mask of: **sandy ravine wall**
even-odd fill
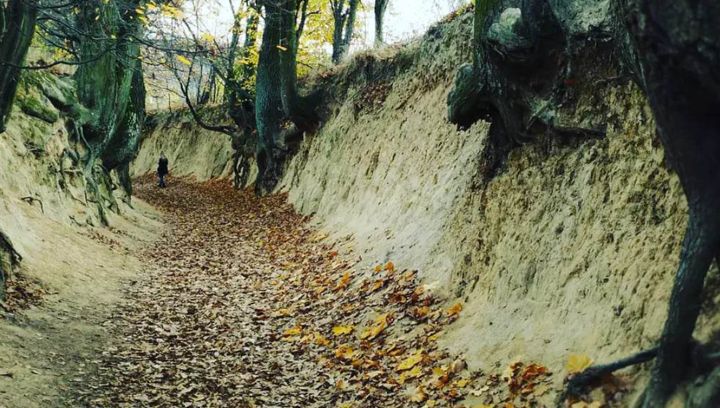
[[[101,323],[110,317],[111,306],[120,302],[122,285],[143,275],[143,266],[133,254],[141,247],[154,240],[162,227],[158,214],[147,205],[137,200],[128,205],[118,184],[105,174],[96,175],[110,227],[101,226],[96,199],[86,192],[85,180],[78,161],[77,142],[73,141],[61,112],[53,106],[37,85],[44,82],[45,91],[60,92],[73,86],[69,76],[45,72],[32,72],[23,77],[7,128],[0,136],[0,229],[23,259],[9,274],[8,296],[0,308],[0,366],[6,374],[0,378],[0,405],[18,407],[67,406],[62,400],[63,391],[86,366],[88,355],[98,355],[108,333]],[[32,307],[15,311],[12,303],[29,299]]]
[[[470,60],[471,16],[467,14],[432,28],[422,40],[354,58],[331,74],[309,81],[312,86],[325,85],[329,91],[326,119],[316,134],[306,136],[296,156],[291,160],[279,190],[286,191],[298,211],[312,215],[319,226],[335,238],[352,237],[364,269],[391,260],[400,268],[418,269],[427,287],[452,301],[464,302],[462,317],[441,338],[446,347],[466,355],[471,366],[493,371],[516,358],[543,363],[560,374],[569,353],[585,353],[597,361],[609,361],[655,344],[664,321],[686,219],[686,204],[677,178],[665,168],[664,155],[656,137],[652,114],[642,94],[633,84],[608,82],[579,87],[576,106],[557,113],[559,122],[572,126],[606,125],[607,135],[600,139],[562,140],[546,137],[513,150],[500,172],[487,183],[480,174],[489,125],[482,121],[463,131],[448,123],[446,99],[458,66]],[[192,126],[178,133],[154,130],[145,141],[135,167],[136,174],[149,171],[148,160],[164,147],[177,144],[176,171],[202,178],[226,176],[229,143],[223,145]],[[715,268],[708,279],[708,289],[697,334],[704,340],[720,328],[718,274]],[[639,371],[641,381],[647,372]]]
[[[171,113],[159,113],[153,116],[143,138],[141,147],[136,158],[131,166],[131,175],[135,177],[146,174],[154,174],[160,154],[164,152],[170,163],[170,175],[176,177],[191,177],[201,181],[217,178],[230,178],[232,174],[232,159],[233,151],[231,141],[227,135],[206,130],[196,125],[189,113],[182,111]]]

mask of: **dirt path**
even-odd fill
[[[324,241],[324,237],[306,227],[304,219],[292,211],[282,195],[259,199],[249,192],[235,192],[224,183],[190,184],[176,182],[159,191],[147,179],[138,186],[137,195],[164,211],[170,228],[157,245],[142,254],[151,273],[131,288],[127,303],[108,323],[119,340],[105,352],[96,374],[86,380],[76,401],[90,406],[305,407],[340,407],[472,406],[481,401],[500,398],[477,390],[486,385],[504,387],[497,377],[468,372],[462,360],[437,349],[437,341],[443,326],[455,320],[462,307],[441,308],[436,299],[417,285],[415,272],[398,270],[391,262],[369,271],[354,271],[351,252]],[[534,386],[548,379],[542,367],[518,365],[519,386]],[[475,389],[474,403],[459,404]],[[535,399],[529,392],[523,398]]]
[[[8,288],[8,298],[0,306],[0,408],[40,408],[78,406],[67,400],[67,390],[82,385],[82,377],[100,354],[109,337],[104,325],[120,301],[124,284],[143,275],[143,263],[132,254],[156,239],[163,227],[157,212],[144,203],[136,202],[134,209],[124,208],[122,216],[112,215],[112,228],[69,225],[46,216],[40,209],[28,206],[24,203],[14,208],[12,202],[3,201],[5,213],[0,218],[0,223],[6,227],[16,225],[22,226],[11,231],[15,242],[24,257]]]

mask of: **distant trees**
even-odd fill
[[[329,0],[330,7],[332,12],[334,23],[333,31],[332,52],[332,60],[336,65],[343,59],[348,52],[352,39],[353,39],[358,8],[360,4],[360,0]]]
[[[146,41],[148,52],[159,56],[158,67],[160,71],[166,70],[176,79],[181,97],[196,123],[204,129],[225,134],[230,137],[234,150],[234,163],[235,185],[239,187],[244,186],[249,175],[250,161],[254,155],[256,125],[255,120],[255,74],[258,56],[256,46],[262,9],[261,2],[252,0],[241,0],[237,2],[228,1],[234,20],[228,38],[217,38],[204,30],[197,18],[193,21],[180,11],[172,14],[166,24],[155,24],[152,33]],[[228,122],[220,118],[211,119],[201,113],[200,105],[204,105],[210,99],[208,95],[218,82],[222,86],[222,109],[232,121]],[[201,1],[191,0],[186,3],[186,9],[197,17],[207,5]],[[208,72],[206,85],[203,71]]]
[[[4,127],[22,68],[42,69],[61,64],[76,65],[77,106],[69,119],[74,122],[73,130],[87,151],[83,159],[90,189],[94,189],[91,175],[96,160],[100,160],[105,171],[117,170],[127,191],[131,192],[127,168],[136,151],[145,114],[144,66],[164,71],[177,86],[164,91],[177,92],[200,127],[230,135],[235,151],[236,185],[245,185],[251,160],[254,155],[260,171],[258,192],[272,191],[281,174],[284,159],[302,134],[316,123],[313,98],[300,97],[296,79],[314,67],[339,62],[346,56],[355,37],[361,0],[145,0],[7,0],[0,8],[0,92],[0,132]],[[231,8],[234,23],[227,37],[216,38],[205,30],[198,20],[207,6]],[[36,42],[53,56],[36,62],[34,67],[23,67],[23,61],[35,32]],[[219,100],[231,121],[211,119],[204,115],[200,106]],[[382,43],[382,19],[389,0],[378,0],[375,5],[377,44]]]
[[[376,47],[381,45],[385,43],[384,32],[384,17],[390,0],[376,0],[374,6],[375,28],[375,38],[374,42]]]

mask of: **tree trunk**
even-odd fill
[[[289,11],[295,9],[293,0],[268,0],[264,2],[265,8],[265,24],[257,71],[256,88],[256,117],[258,137],[256,151],[256,159],[259,172],[256,187],[257,194],[266,194],[272,192],[279,180],[282,172],[283,148],[279,140],[286,110],[283,101],[289,99],[290,95],[283,95],[288,80],[283,80],[283,75],[288,75],[287,67],[283,67],[283,60],[282,53],[292,53],[286,40],[294,35],[293,25],[288,26],[287,21],[295,15]]]
[[[133,17],[132,8],[128,11],[112,2],[92,1],[82,8],[77,19],[78,27],[93,35],[80,37],[78,45],[81,60],[97,60],[92,63],[80,65],[75,75],[80,102],[93,112],[93,116],[83,123],[84,135],[91,151],[89,159],[101,158],[110,171],[122,163],[132,161],[137,145],[137,137],[144,112],[144,100],[145,92],[142,74],[142,65],[139,59],[141,47],[131,38],[140,34],[141,26]]]
[[[374,8],[375,24],[375,40],[374,42],[376,47],[383,45],[385,41],[384,36],[384,18],[389,0],[376,0]]]
[[[355,23],[360,0],[348,0],[346,8],[346,0],[336,0],[331,3],[334,21],[333,36],[333,43],[332,60],[335,64],[339,64],[348,52],[354,35]]]
[[[706,274],[720,247],[720,167],[718,163],[720,156],[720,81],[716,74],[720,61],[720,4],[714,0],[618,0],[630,34],[633,56],[640,66],[636,67],[641,84],[645,89],[656,120],[659,135],[671,166],[676,170],[688,200],[690,217],[669,306],[668,316],[661,336],[659,353],[651,382],[645,394],[645,407],[663,407],[680,382],[686,381],[691,362],[692,336],[699,313]]]
[[[333,14],[333,30],[332,53],[331,60],[337,65],[340,61],[342,56],[343,34],[346,17],[344,10],[345,6],[345,0],[336,0],[331,2],[331,6]]]
[[[103,198],[98,187],[95,168],[96,160],[101,159],[106,172],[130,163],[135,156],[140,138],[145,108],[145,92],[139,43],[132,38],[141,35],[142,26],[134,17],[134,8],[139,4],[138,0],[128,8],[112,2],[89,1],[80,8],[76,21],[79,30],[91,34],[78,37],[77,44],[81,60],[92,60],[93,63],[80,64],[75,74],[79,100],[91,113],[80,119],[76,127],[76,137],[86,145],[87,153],[82,159],[88,192],[98,204],[100,219],[106,222]],[[112,202],[114,197],[106,197]]]
[[[21,70],[20,66],[24,63],[25,58],[33,37],[37,15],[37,5],[35,0],[8,0],[4,5],[0,6],[0,62],[0,109],[0,133],[4,132],[5,128],[12,106],[20,77]]]

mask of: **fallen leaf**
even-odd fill
[[[355,328],[351,325],[345,325],[341,326],[334,326],[332,330],[333,334],[336,336],[346,335],[352,333],[353,329]]]
[[[389,325],[390,314],[388,312],[377,317],[374,322],[369,328],[365,329],[361,335],[361,339],[366,340],[371,340],[375,338],[385,330]]]
[[[447,310],[447,316],[449,317],[453,317],[458,316],[463,309],[463,307],[461,303],[457,303],[451,307]]]
[[[459,388],[464,388],[469,384],[469,380],[467,379],[460,379],[456,381],[455,381],[454,385]]]
[[[567,372],[570,374],[574,374],[579,373],[590,367],[594,361],[591,358],[585,355],[577,354],[571,354],[568,358],[568,360],[565,367]]]
[[[335,356],[340,359],[347,360],[352,360],[356,353],[349,345],[342,345],[335,350]]]
[[[296,326],[286,330],[283,334],[284,337],[292,337],[301,335],[302,331],[302,329],[300,326]]]
[[[424,389],[422,386],[418,386],[415,390],[410,397],[410,400],[414,402],[422,402],[426,400],[427,398],[427,394],[426,394]]]
[[[344,273],[344,274],[337,284],[334,291],[338,291],[344,289],[348,286],[351,279],[351,276],[349,271],[348,271]]]
[[[408,370],[414,367],[422,361],[425,355],[422,349],[408,357],[400,363],[398,365],[396,369],[397,371],[401,371]]]

